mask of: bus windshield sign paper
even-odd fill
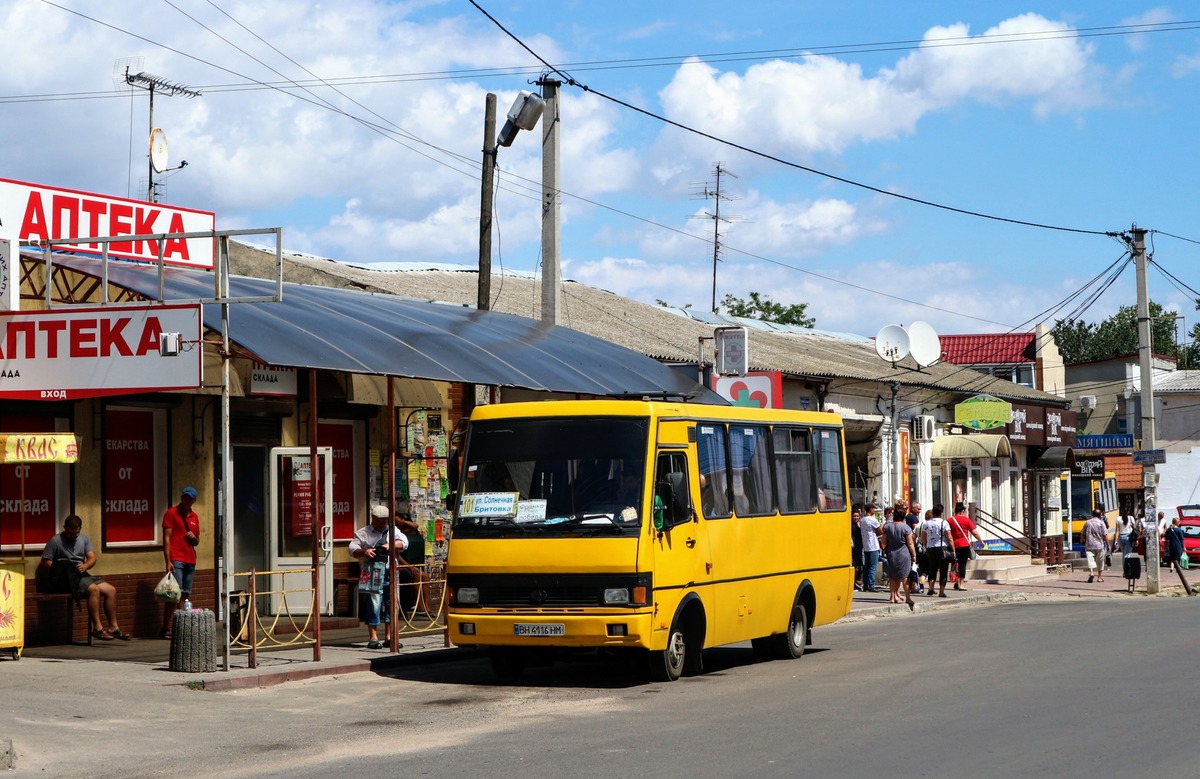
[[[487,493],[472,493],[463,496],[459,513],[460,517],[513,517],[517,511],[518,493],[500,492],[489,492]]]
[[[105,237],[194,232],[211,232],[215,230],[215,213],[105,195],[94,194],[0,178],[0,237],[32,242],[83,237]],[[167,264],[209,269],[214,267],[215,237],[164,240],[163,261]],[[119,258],[157,262],[159,250],[157,241],[127,241],[109,243],[109,256]],[[101,254],[102,246],[98,243],[79,243],[55,248]]]
[[[59,309],[42,311],[0,312],[0,399],[66,400],[147,391],[159,391],[198,388],[202,381],[201,315],[199,305]],[[179,334],[185,348],[176,356],[161,356],[160,337],[166,333]]]

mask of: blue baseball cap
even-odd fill
[[[190,499],[195,500],[198,498],[198,494],[196,488],[189,486],[183,489],[181,495]]]

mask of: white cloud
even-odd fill
[[[1165,7],[1158,7],[1146,11],[1140,14],[1126,18],[1121,21],[1121,25],[1144,25],[1148,26],[1159,25],[1171,22],[1176,19],[1175,14]],[[1147,48],[1149,34],[1134,34],[1126,36],[1125,41],[1128,48],[1134,52],[1142,52]]]

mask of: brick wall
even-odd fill
[[[73,600],[65,597],[43,598],[36,597],[36,582],[31,578],[26,581],[27,591],[25,602],[25,643],[30,646],[65,643],[69,642],[73,636],[81,640],[89,631],[86,602],[81,602],[80,608],[76,608]],[[163,604],[154,597],[153,590],[162,576],[162,572],[140,574],[106,575],[102,577],[117,589],[117,621],[123,631],[134,637],[156,637],[162,625]],[[193,608],[207,608],[216,610],[215,572],[197,570],[191,598]],[[68,629],[68,609],[70,613],[71,633]]]

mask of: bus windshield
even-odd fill
[[[461,491],[453,529],[456,536],[516,536],[530,534],[553,536],[636,535],[644,517],[646,453],[648,449],[649,419],[628,417],[545,417],[472,423],[463,460]]]

